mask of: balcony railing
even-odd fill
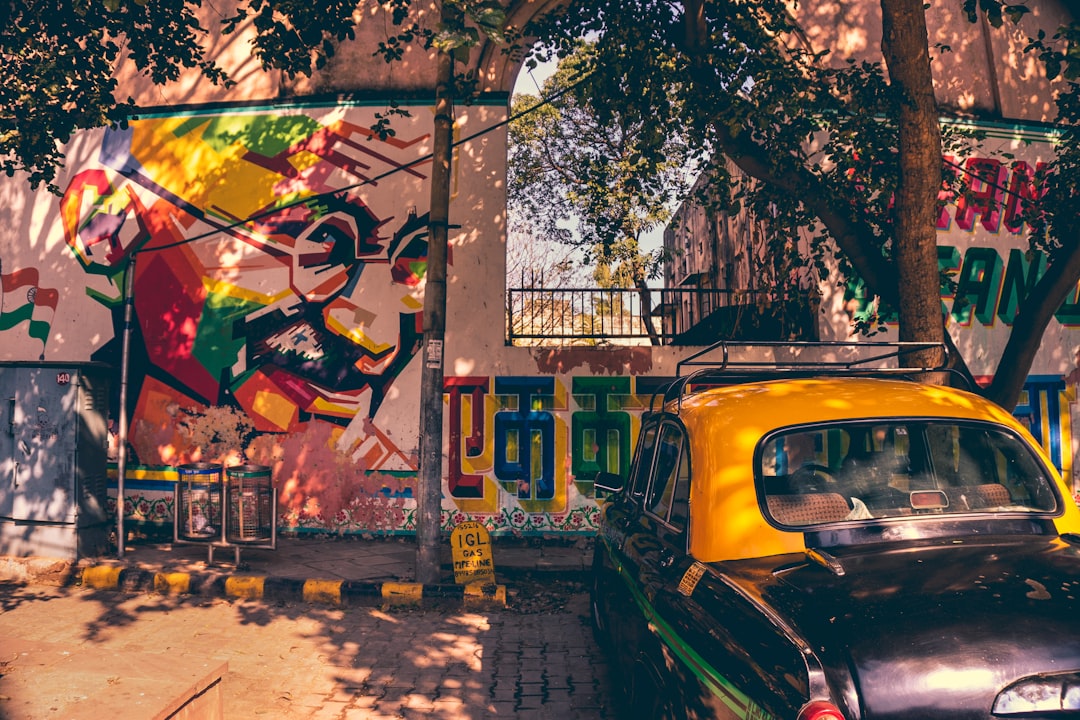
[[[654,289],[644,293],[636,289],[571,288],[565,289],[516,288],[507,291],[507,333],[509,345],[569,344],[627,344],[706,345],[719,340],[816,340],[816,324],[809,297],[805,294],[783,297],[774,291],[707,290],[694,288]]]

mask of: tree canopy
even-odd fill
[[[136,110],[134,99],[120,95],[116,72],[122,62],[131,62],[136,70],[159,86],[177,80],[185,69],[194,69],[208,82],[227,86],[233,82],[214,57],[213,34],[232,35],[251,25],[251,53],[266,71],[279,71],[290,77],[309,75],[326,65],[343,41],[355,39],[358,19],[366,14],[382,14],[393,31],[370,50],[388,62],[400,61],[407,43],[462,53],[479,42],[480,34],[506,43],[505,13],[498,0],[446,0],[445,5],[458,9],[455,23],[421,23],[412,12],[413,0],[320,0],[316,3],[292,0],[237,0],[222,7],[219,28],[205,28],[201,0],[29,0],[7,3],[5,22],[0,24],[0,56],[4,60],[5,79],[0,88],[0,167],[8,177],[23,171],[33,188],[43,183],[56,190],[52,182],[64,158],[62,146],[79,130],[124,123]]]
[[[572,53],[575,36],[594,39],[594,70],[584,82],[599,116],[617,114],[683,133],[692,150],[706,157],[726,156],[758,182],[756,193],[742,199],[772,217],[778,240],[795,228],[807,228],[824,242],[815,243],[816,262],[835,247],[841,269],[862,279],[871,292],[882,299],[884,312],[898,311],[901,340],[946,341],[940,298],[943,279],[937,269],[935,223],[944,181],[962,186],[954,172],[943,172],[943,153],[973,139],[941,132],[933,91],[931,65],[950,48],[928,46],[924,6],[920,0],[882,0],[884,62],[838,62],[809,48],[787,3],[777,0],[754,2],[599,2],[570,6],[538,23],[530,32],[553,44],[556,56]],[[1047,203],[1028,209],[1033,229],[1032,248],[1047,252],[1047,270],[1024,299],[988,395],[1008,408],[1014,405],[1048,322],[1080,278],[1080,252],[1075,241],[1075,94],[1070,83],[1060,99],[1063,140],[1057,165],[1049,178],[1038,178]],[[1051,38],[1042,33],[1029,43],[1050,69],[1071,76],[1074,70],[1076,28],[1070,25]],[[983,12],[993,26],[1015,21],[1027,13],[1026,5],[988,0],[957,2],[973,19]],[[726,182],[719,168],[716,183]],[[640,152],[659,152],[655,145]]]

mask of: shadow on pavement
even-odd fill
[[[460,602],[439,606],[379,605],[341,608],[289,602],[262,602],[212,597],[119,592],[78,587],[53,587],[0,584],[0,714],[6,720],[77,716],[64,710],[100,710],[102,699],[134,688],[139,675],[154,671],[158,689],[168,696],[185,666],[200,662],[229,663],[221,684],[224,718],[397,718],[476,719],[491,717],[613,719],[606,662],[590,633],[584,584],[523,571],[505,608],[463,608]],[[138,717],[129,705],[124,719]]]

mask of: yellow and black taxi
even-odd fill
[[[882,368],[822,361],[773,363],[769,379],[758,379],[732,361],[725,346],[720,371],[701,368],[682,376],[644,418],[628,479],[601,472],[596,487],[607,491],[596,549],[591,596],[593,627],[610,656],[634,717],[785,719],[789,720],[906,720],[1080,717],[1080,512],[1060,476],[1025,427],[1000,407],[965,390],[907,379],[914,368]],[[831,359],[841,348],[794,348],[800,357],[816,351]]]

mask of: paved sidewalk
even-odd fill
[[[243,548],[238,567],[231,549],[215,549],[213,565],[206,546],[160,542],[128,543],[124,558],[86,558],[74,564],[39,558],[0,558],[0,716],[1,720],[84,719],[164,720],[186,701],[222,705],[222,714],[209,717],[326,720],[435,718],[439,720],[475,720],[504,717],[519,720],[614,720],[607,662],[590,633],[587,586],[592,540],[491,540],[497,586],[505,591],[499,602],[448,602],[455,590],[449,546],[443,548],[441,584],[420,588],[421,599],[436,598],[434,604],[386,594],[386,589],[407,586],[415,579],[415,539],[284,535],[275,550]]]
[[[395,720],[418,718],[469,720],[510,717],[516,720],[614,720],[612,678],[589,629],[587,595],[581,591],[549,597],[544,611],[495,608],[335,607],[316,604],[115,592],[90,588],[0,584],[0,718],[7,720],[160,720],[208,686],[222,710],[214,719]]]
[[[314,535],[279,535],[276,549],[212,547],[200,544],[161,542],[128,542],[123,559],[112,557],[85,558],[76,563],[37,558],[0,558],[0,580],[26,584],[79,585],[105,590],[152,591],[167,595],[188,594],[257,600],[311,602],[334,605],[367,604],[398,600],[408,602],[430,599],[456,599],[505,604],[507,592],[513,593],[516,582],[544,577],[583,583],[590,567],[593,540],[493,538],[491,547],[495,568],[495,584],[477,587],[455,584],[450,547],[444,540],[441,550],[441,579],[437,585],[421,586],[415,582],[416,543],[413,537],[369,537]]]

